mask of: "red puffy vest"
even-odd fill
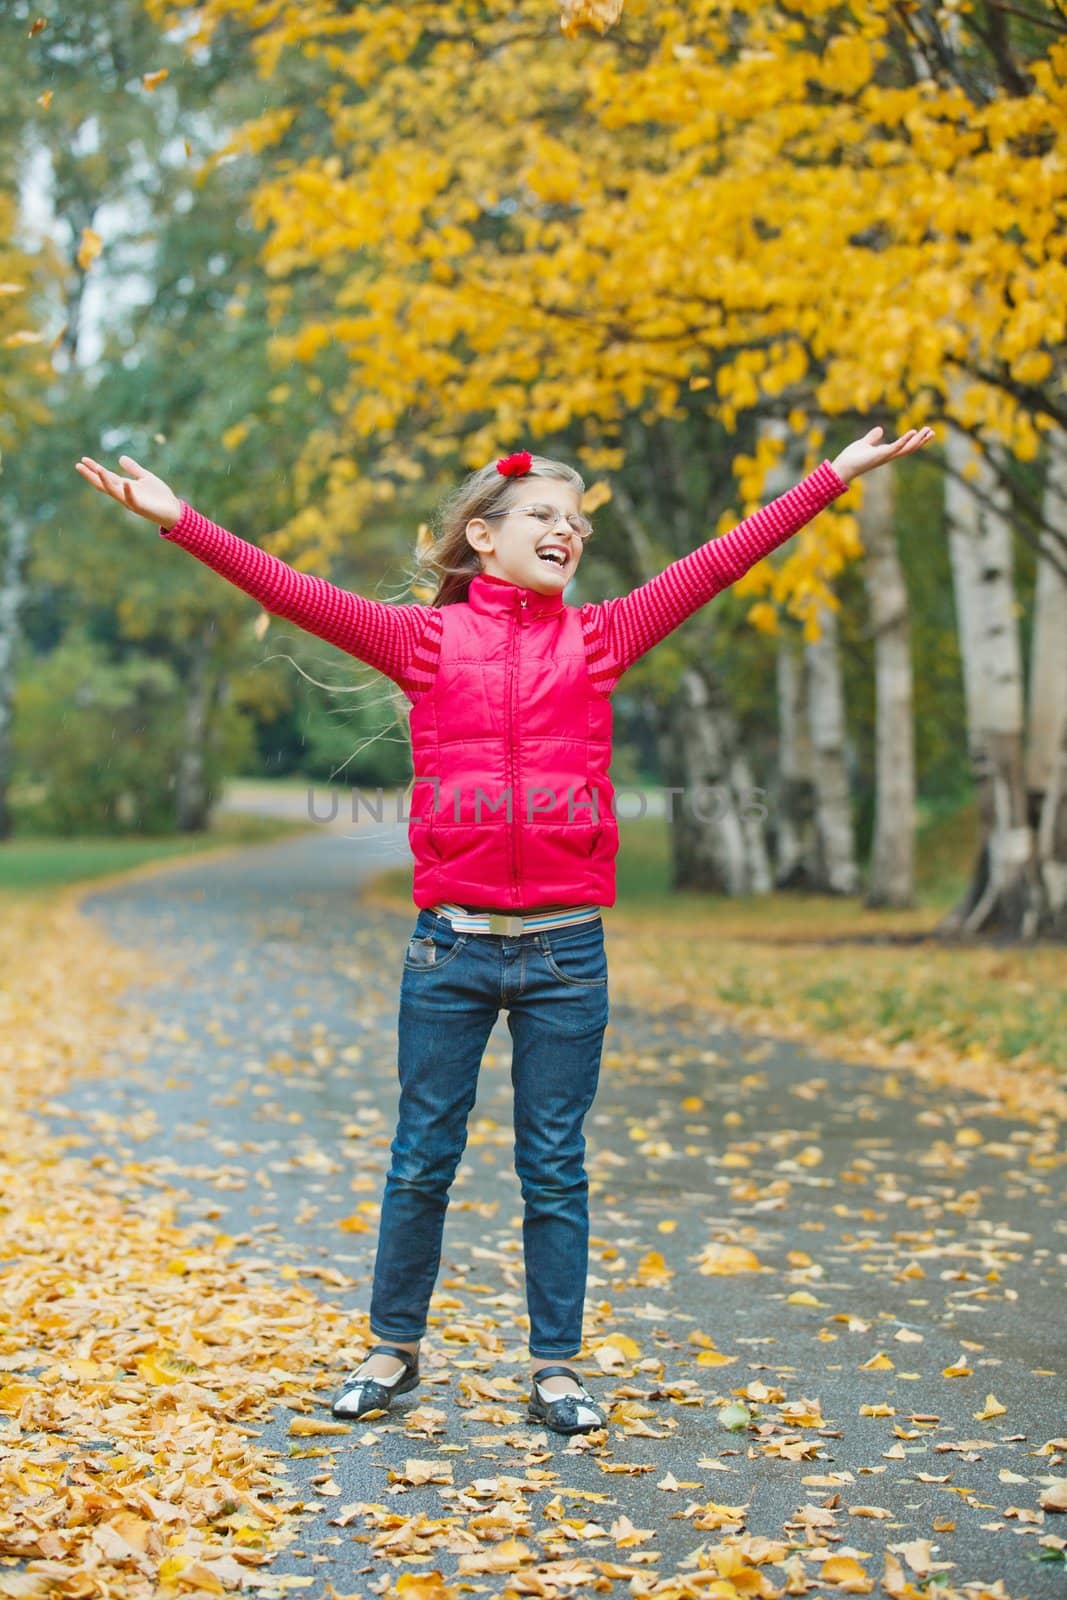
[[[590,680],[579,610],[563,603],[562,594],[547,596],[483,572],[470,583],[467,602],[441,607],[440,662],[433,685],[411,708],[410,723],[414,769],[409,835],[414,858],[413,895],[416,906],[427,907],[443,900],[521,910],[559,903],[614,905],[618,835],[609,770],[612,751],[612,706]]]

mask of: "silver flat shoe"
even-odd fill
[[[372,1377],[359,1378],[354,1374],[347,1378],[332,1403],[331,1409],[333,1416],[349,1420],[356,1420],[373,1411],[388,1411],[394,1398],[417,1387],[420,1381],[418,1352],[414,1353],[383,1342],[374,1346],[364,1360],[375,1354],[387,1354],[403,1361],[404,1367],[395,1378],[383,1380]]]
[[[532,1380],[526,1420],[544,1423],[552,1430],[565,1435],[588,1432],[606,1426],[606,1417],[594,1398],[585,1388],[579,1375],[567,1365],[552,1365],[541,1368]],[[551,1376],[567,1376],[580,1385],[580,1393],[567,1393],[560,1395],[542,1394],[537,1380]]]

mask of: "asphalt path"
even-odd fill
[[[510,1039],[502,1013],[487,1050],[467,1149],[452,1193],[438,1293],[484,1319],[499,1347],[491,1361],[440,1336],[454,1311],[439,1304],[423,1347],[423,1384],[388,1417],[322,1441],[341,1500],[314,1499],[324,1460],[292,1452],[285,1411],[265,1430],[306,1510],[299,1540],[270,1570],[314,1577],[307,1594],[370,1592],[405,1572],[457,1573],[456,1556],[437,1547],[402,1563],[368,1550],[368,1527],[331,1523],[340,1504],[363,1503],[434,1518],[506,1501],[535,1552],[559,1528],[545,1504],[562,1492],[566,1517],[654,1529],[646,1581],[669,1574],[724,1534],[695,1527],[694,1502],[744,1505],[749,1533],[819,1545],[817,1507],[834,1541],[877,1577],[887,1545],[927,1539],[953,1585],[1001,1580],[1012,1600],[1063,1594],[1064,1566],[1039,1559],[1042,1536],[1067,1534],[1067,1518],[1038,1511],[1042,1476],[1067,1475],[1065,1454],[1047,1443],[1067,1434],[1063,1145],[1050,1127],[981,1114],[981,1102],[877,1069],[744,1034],[684,1008],[647,1015],[614,991],[598,1098],[586,1122],[592,1237],[585,1337],[626,1334],[640,1353],[607,1372],[591,1350],[575,1363],[605,1400],[630,1399],[645,1419],[572,1443],[524,1421],[525,1360],[519,1188],[512,1166]],[[186,1220],[205,1216],[283,1266],[338,1269],[343,1286],[312,1276],[315,1293],[366,1314],[376,1234],[344,1232],[339,1221],[381,1195],[396,1106],[395,1025],[402,956],[416,914],[385,913],[360,901],[360,884],[408,855],[402,828],[339,824],[89,892],[82,907],[115,940],[150,952],[173,976],[133,993],[160,1021],[150,1055],[81,1086],[63,1102],[105,1150],[126,1149],[178,1187]],[[511,1417],[490,1426],[455,1401],[459,1372],[513,1385]],[[444,1444],[457,1488],[498,1478],[465,1499],[432,1483],[404,1489],[386,1477],[412,1457],[438,1459]],[[563,1541],[568,1557],[624,1562],[632,1552],[593,1532]],[[752,1425],[735,1432],[723,1427],[721,1404],[755,1382]],[[717,1276],[700,1270],[725,1248],[750,1251],[762,1270]],[[403,1414],[421,1403],[445,1413],[435,1439],[408,1435]],[[823,1416],[791,1427],[787,1406],[802,1400]],[[508,1587],[503,1572],[464,1579],[493,1594]],[[698,1365],[709,1340],[732,1364]],[[1004,1410],[979,1421],[990,1393]],[[790,1440],[818,1452],[791,1460]]]

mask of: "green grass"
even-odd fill
[[[0,844],[0,891],[23,893],[52,890],[74,882],[101,877],[152,861],[196,853],[210,849],[268,842],[276,838],[307,831],[310,824],[237,813],[221,814],[204,833],[150,836],[103,836],[91,837],[18,836]]]

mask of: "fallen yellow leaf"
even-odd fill
[[[729,1244],[711,1243],[705,1247],[700,1256],[698,1269],[701,1274],[727,1276],[766,1270],[753,1251],[741,1246]]]
[[[824,1562],[819,1570],[820,1579],[841,1588],[847,1593],[866,1594],[874,1589],[874,1580],[869,1577],[866,1571],[854,1557],[842,1555],[834,1555]]]
[[[343,1435],[349,1433],[349,1424],[342,1421],[306,1416],[297,1416],[291,1421],[289,1431],[292,1436],[307,1437],[317,1435]]]

